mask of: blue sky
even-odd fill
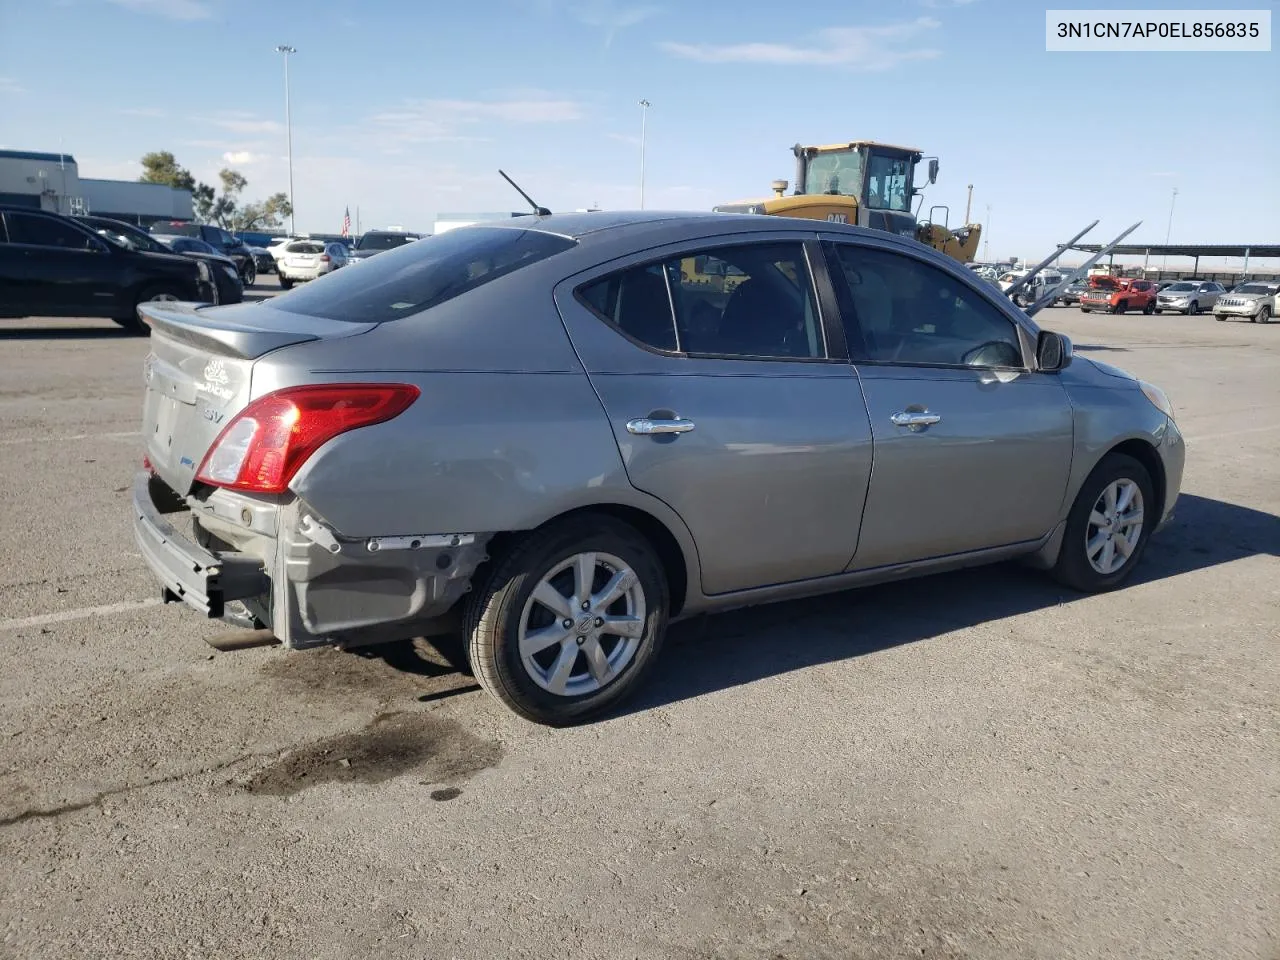
[[[365,228],[397,224],[428,231],[437,211],[518,210],[523,204],[495,172],[500,166],[551,209],[638,206],[640,98],[647,98],[646,207],[707,209],[718,202],[768,194],[770,179],[794,175],[790,144],[867,138],[912,145],[940,158],[941,173],[924,204],[949,204],[953,224],[964,216],[966,185],[973,183],[973,220],[990,219],[991,256],[1037,256],[1096,217],[1103,221],[1088,239],[1106,239],[1137,219],[1144,221],[1132,240],[1163,241],[1173,187],[1178,189],[1172,236],[1188,243],[1280,240],[1280,106],[1278,53],[1046,53],[1043,5],[1017,0],[810,0],[796,7],[743,0],[480,0],[467,4],[419,0],[0,0],[0,147],[71,152],[87,177],[136,177],[143,152],[168,148],[199,177],[211,181],[229,163],[248,176],[247,199],[286,189],[283,66],[275,44],[291,44],[295,194],[299,230],[338,230],[346,206]]]

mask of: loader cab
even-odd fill
[[[822,146],[793,146],[796,162],[795,196],[848,196],[866,209],[910,214],[913,199],[919,192],[915,186],[915,168],[923,158],[920,150],[871,142],[853,142],[845,144]],[[928,182],[935,182],[937,174],[937,160],[931,157],[928,169]]]

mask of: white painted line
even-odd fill
[[[94,607],[81,608],[17,619],[0,620],[0,632],[22,629],[127,612],[159,604],[160,598],[147,599],[122,602]]]
[[[141,433],[137,431],[124,432],[94,433],[65,436],[44,436],[9,438],[0,439],[0,445],[10,445],[26,443],[49,442],[64,442],[93,439],[122,439],[140,437]]]

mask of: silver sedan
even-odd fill
[[[552,725],[577,723],[614,707],[650,672],[670,620],[1019,557],[1080,592],[1115,589],[1131,578],[1152,534],[1170,520],[1183,476],[1184,445],[1167,396],[1117,368],[1074,356],[1067,338],[1043,329],[973,272],[917,242],[855,227],[748,215],[591,212],[472,225],[396,249],[262,303],[222,307],[146,304],[138,310],[152,330],[143,404],[145,458],[133,492],[135,536],[168,601],[182,601],[205,616],[271,630],[287,648],[358,644],[461,630],[479,683],[522,717]]]

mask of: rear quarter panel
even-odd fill
[[[522,270],[416,316],[386,323],[365,334],[340,341],[318,341],[284,349],[255,365],[254,395],[292,384],[350,381],[412,382],[423,395],[396,420],[341,435],[313,454],[290,486],[342,534],[355,537],[436,533],[500,532],[530,529],[565,511],[602,502],[642,508],[664,522],[692,558],[687,531],[665,505],[631,487],[603,408],[570,345],[546,284],[533,275],[520,282]]]

